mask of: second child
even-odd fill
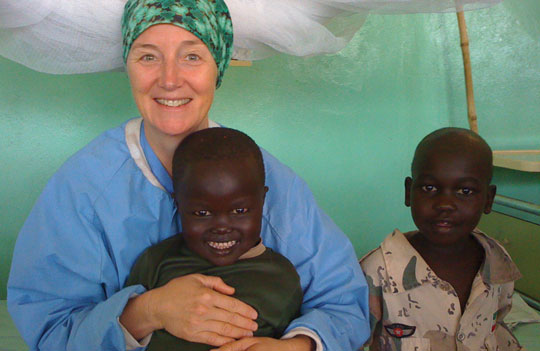
[[[462,351],[495,350],[521,350],[520,345],[502,320],[510,309],[515,280],[521,277],[517,268],[501,245],[476,228],[482,215],[490,213],[497,187],[490,184],[492,176],[492,150],[482,138],[469,130],[456,128],[443,128],[428,135],[417,146],[412,163],[411,176],[405,179],[405,204],[411,208],[411,213],[418,230],[406,233],[396,230],[385,239],[379,248],[371,252],[360,261],[370,287],[370,315],[372,331],[369,350],[415,350]]]

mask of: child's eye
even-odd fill
[[[212,215],[211,214],[211,212],[207,210],[198,210],[193,212],[193,215],[200,217],[204,217]]]
[[[424,191],[427,192],[434,192],[438,189],[435,186],[431,185],[424,185],[420,188]]]
[[[250,210],[247,208],[237,208],[232,211],[233,214],[244,214],[248,212]]]
[[[472,189],[468,188],[464,187],[466,188],[461,188],[458,190],[458,194],[463,195],[470,195],[474,193],[474,191]]]

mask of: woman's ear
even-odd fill
[[[410,198],[412,182],[412,178],[410,177],[406,177],[405,180],[404,184],[405,188],[405,206],[410,207]]]
[[[486,202],[484,210],[484,214],[488,214],[491,212],[493,203],[494,202],[494,198],[496,194],[496,185],[489,185],[488,190],[486,196]]]

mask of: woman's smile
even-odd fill
[[[154,100],[158,103],[158,104],[170,107],[177,107],[182,106],[190,102],[192,100],[188,98],[182,99],[164,99],[158,98]]]

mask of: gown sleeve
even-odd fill
[[[55,351],[68,350],[126,350],[125,338],[117,320],[131,295],[144,293],[145,289],[140,284],[122,289],[114,257],[107,253],[107,242],[98,218],[92,206],[92,192],[88,183],[57,173],[49,182],[26,220],[16,242],[8,285],[8,310],[23,338],[31,350]]]
[[[281,253],[293,263],[301,279],[304,296],[300,317],[291,322],[285,333],[295,328],[307,328],[315,332],[322,339],[324,350],[358,350],[369,337],[370,333],[369,323],[368,288],[352,245],[348,238],[318,206],[311,192],[305,182],[271,156],[264,152],[267,175],[267,184],[269,188],[263,222],[263,240],[266,245]]]
[[[320,336],[325,350],[357,350],[366,340],[370,334],[369,323],[368,288],[352,245],[348,239],[332,221],[317,205],[311,193],[304,182],[296,177],[294,186],[297,190],[298,201],[294,201],[292,212],[298,216],[293,224],[297,226],[297,232],[306,234],[310,232],[313,245],[301,247],[299,251],[305,250],[303,259],[296,263],[296,267],[305,287],[304,292],[304,301],[302,307],[302,315],[291,323],[287,331],[297,327],[306,327],[314,331]]]

